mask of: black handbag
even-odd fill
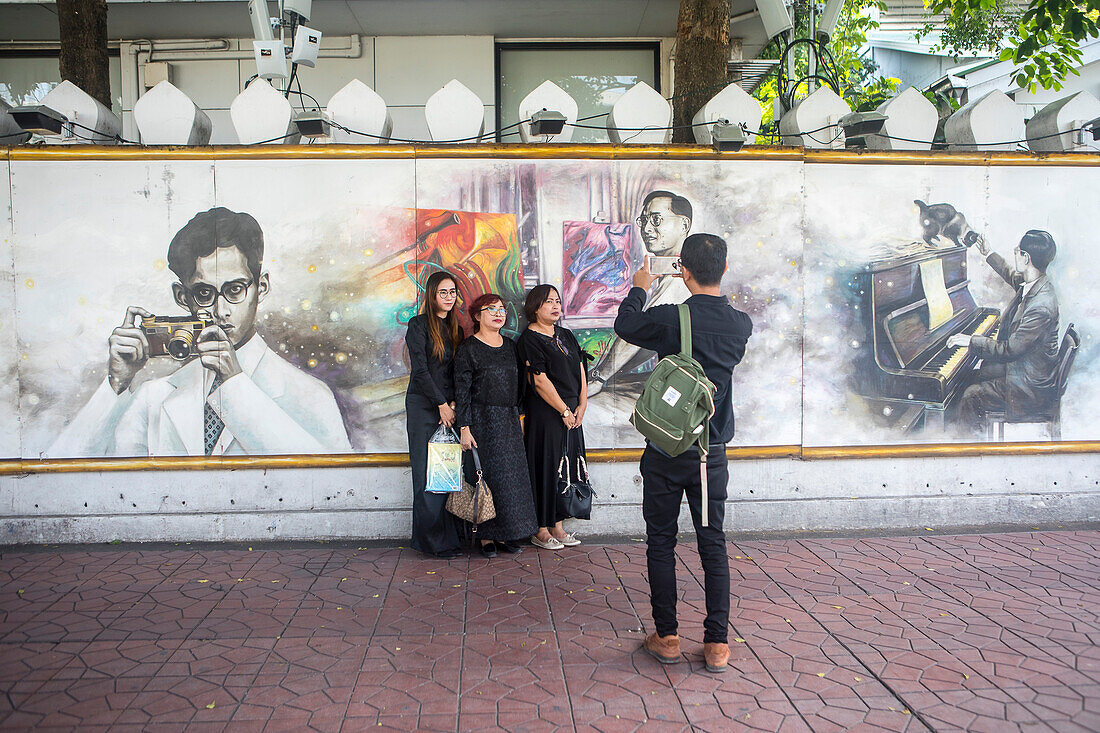
[[[589,520],[591,515],[592,498],[597,495],[591,485],[585,458],[583,454],[578,455],[575,472],[571,470],[569,457],[572,431],[567,429],[562,459],[559,464],[556,498],[556,512],[559,519],[572,518]]]

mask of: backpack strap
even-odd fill
[[[692,351],[691,322],[690,311],[687,304],[681,303],[678,307],[681,346],[680,355],[689,359],[692,358]]]

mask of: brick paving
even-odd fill
[[[1061,531],[978,535],[741,541],[729,544],[734,593],[731,621],[731,671],[708,675],[701,660],[702,592],[694,547],[680,544],[680,615],[685,654],[682,663],[664,667],[637,649],[650,625],[643,544],[586,545],[558,553],[527,548],[520,556],[429,560],[408,549],[311,544],[288,547],[123,546],[1,549],[0,561],[0,730],[354,730],[845,731],[1099,731],[1100,718],[1100,531]]]

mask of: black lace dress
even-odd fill
[[[520,370],[515,343],[506,337],[500,347],[491,347],[475,337],[469,337],[459,346],[455,356],[455,390],[458,427],[469,426],[476,442],[485,480],[493,495],[497,517],[478,526],[478,538],[512,542],[533,535],[537,530],[533,500],[518,407],[521,396]],[[464,457],[464,468],[468,479],[476,478],[471,457],[468,452]]]
[[[557,514],[556,499],[559,464],[566,446],[566,437],[568,432],[569,468],[571,476],[576,477],[579,470],[579,457],[585,455],[583,427],[567,431],[560,414],[539,395],[532,382],[526,386],[525,399],[526,429],[525,435],[526,451],[536,509],[536,517],[541,527],[552,527],[559,521],[569,518]],[[576,410],[579,404],[582,385],[583,361],[587,356],[570,330],[555,325],[555,335],[551,337],[529,328],[520,336],[518,347],[528,375],[545,374],[569,409]]]

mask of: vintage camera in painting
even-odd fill
[[[149,344],[149,356],[170,356],[181,361],[188,359],[197,353],[196,347],[198,336],[204,328],[213,325],[213,321],[189,316],[155,316],[141,319],[141,325]]]

